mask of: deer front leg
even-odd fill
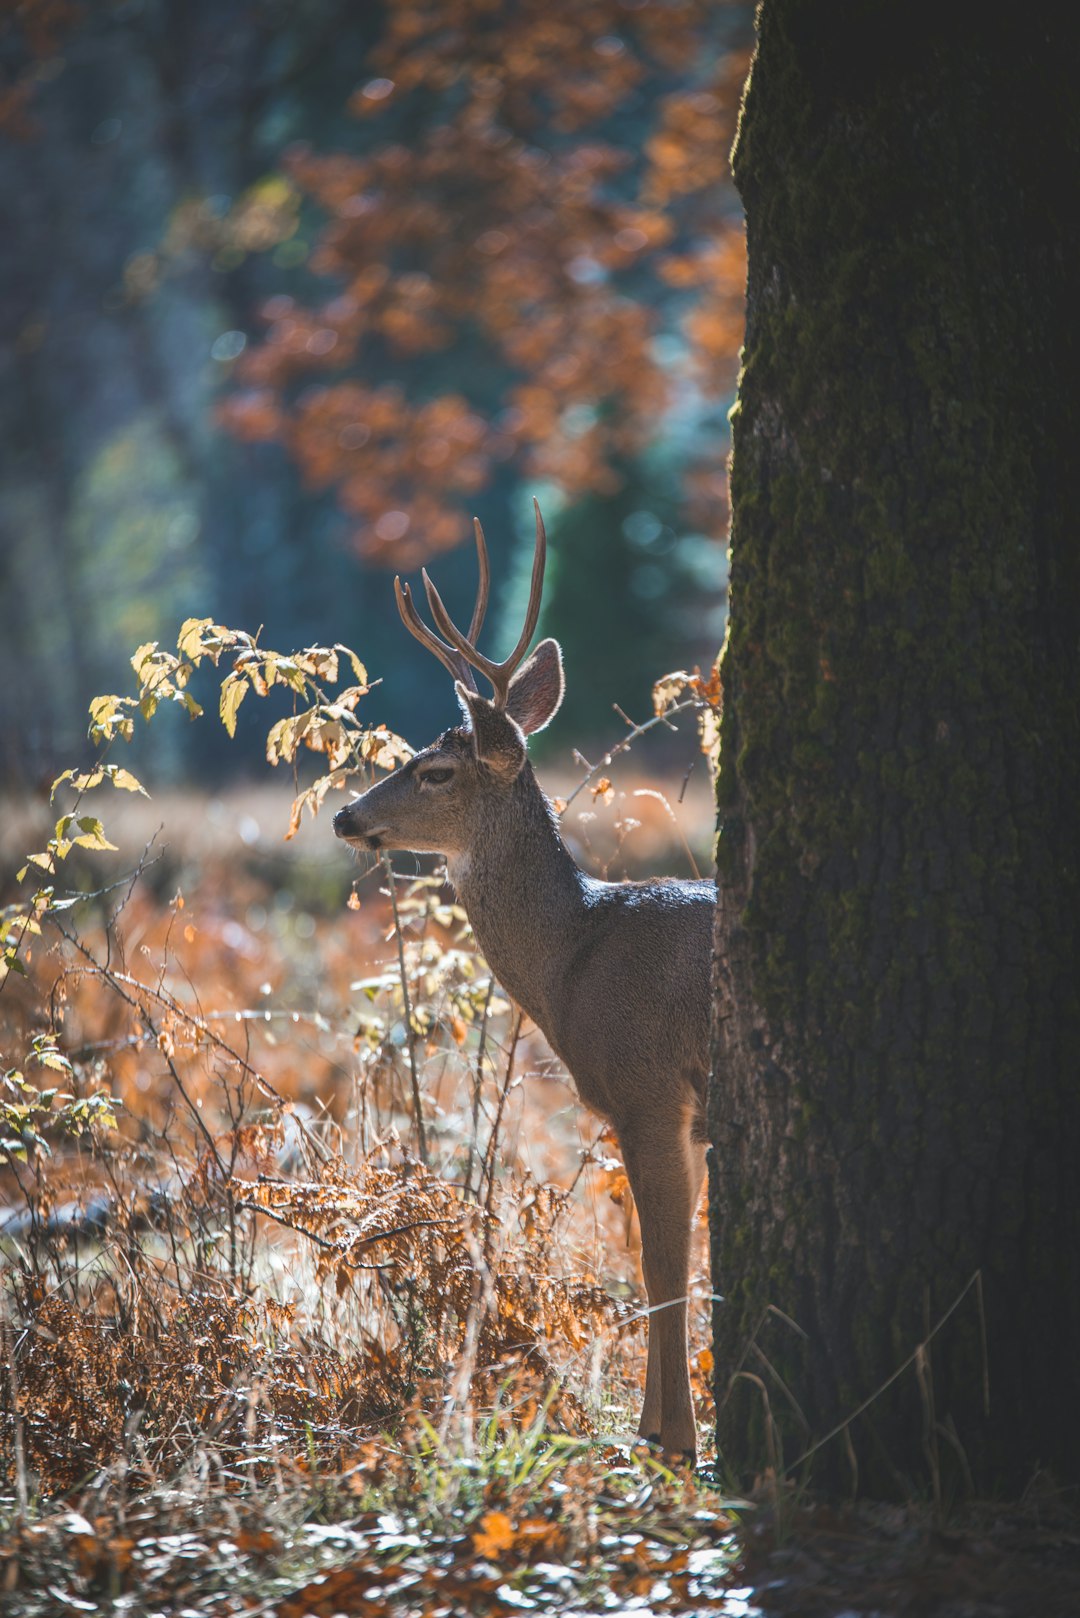
[[[704,1149],[690,1138],[689,1118],[681,1113],[669,1120],[650,1119],[623,1123],[618,1131],[626,1169],[638,1212],[642,1238],[642,1265],[650,1309],[645,1397],[639,1433],[648,1440],[659,1442],[666,1456],[696,1460],[696,1426],[690,1390],[687,1333],[687,1295],[692,1227],[704,1171]]]

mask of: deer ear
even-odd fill
[[[526,736],[545,728],[558,710],[564,696],[564,679],[561,649],[555,639],[542,640],[514,677],[509,686],[506,711],[517,723]]]
[[[518,724],[506,711],[498,709],[493,702],[469,690],[458,680],[455,689],[459,703],[471,729],[475,756],[498,776],[511,782],[520,772],[526,756],[524,736]]]

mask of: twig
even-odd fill
[[[34,908],[37,895],[27,906],[18,938],[13,946],[12,958],[17,959],[25,941],[32,922],[52,915],[53,900],[51,896],[39,916],[35,916]],[[52,872],[38,865],[32,858],[26,864],[47,881],[56,876],[57,861],[54,855]],[[78,789],[69,813],[74,817],[82,803],[86,788]],[[103,748],[97,761],[99,766],[103,766],[112,746],[112,737]],[[2,995],[9,980],[14,974],[9,970],[0,980],[0,995]],[[54,781],[50,800],[57,789]],[[48,849],[54,848],[55,844],[51,842]]]
[[[492,1213],[495,1157],[498,1135],[505,1104],[513,1076],[514,1063],[524,1017],[524,1013],[518,1009],[511,1037],[505,1076],[494,1122],[485,1153],[485,1158],[478,1186],[482,1185],[485,1173],[488,1180],[488,1188],[485,1203],[485,1210],[489,1217]],[[485,1261],[492,1225],[489,1219],[485,1236]]]
[[[845,1418],[801,1454],[791,1465],[790,1470],[794,1470],[835,1437],[846,1429],[882,1395],[906,1370],[924,1356],[927,1346],[945,1325],[972,1288],[978,1288],[981,1300],[981,1269],[975,1272],[926,1336],[884,1382]]]
[[[342,1262],[347,1262],[339,1244],[297,1224],[270,1208],[247,1202],[240,1202],[239,1207],[267,1217],[285,1228],[310,1240],[322,1249],[336,1254]],[[356,1263],[349,1267],[360,1269],[385,1269],[389,1264],[369,1264]]]
[[[415,1033],[413,1027],[405,961],[403,936],[395,890],[393,869],[388,855],[383,853],[380,857],[388,879],[388,887],[393,913],[403,999],[407,1046],[420,1160],[424,1166],[429,1166],[415,1048]]]
[[[596,774],[610,766],[615,757],[628,750],[636,739],[658,725],[664,724],[671,729],[678,728],[671,724],[672,717],[683,712],[701,706],[695,698],[685,700],[670,707],[664,712],[634,726],[629,733],[609,750],[598,763],[589,767],[581,781],[566,800],[566,808],[580,794]]]
[[[471,1176],[478,1143],[479,1111],[483,1077],[483,1066],[490,1008],[495,984],[493,975],[489,975],[488,987],[482,1011],[473,1087],[472,1106],[472,1122],[464,1180],[463,1194],[466,1201],[471,1193]],[[480,1188],[478,1182],[477,1197]]]
[[[173,1014],[231,1060],[246,1077],[250,1078],[265,1097],[282,1107],[288,1107],[288,1102],[278,1089],[235,1048],[209,1027],[206,1014],[194,1014],[161,984],[155,987],[132,975],[103,964],[77,935],[66,930],[55,918],[51,918],[59,933],[88,963],[90,968],[126,1003],[142,1016],[146,1015],[144,1001],[136,996],[147,996]],[[326,1163],[332,1154],[300,1118],[293,1114],[297,1126],[320,1160]],[[128,987],[136,993],[127,992]]]
[[[700,871],[681,824],[666,796],[658,790],[649,788],[640,788],[632,793],[635,798],[650,798],[659,802],[676,830],[696,881],[701,879]]]

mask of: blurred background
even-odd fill
[[[531,496],[540,497],[552,547],[542,629],[564,642],[570,679],[566,706],[540,744],[554,762],[609,745],[625,730],[613,702],[637,720],[649,714],[651,682],[669,669],[713,662],[724,626],[727,426],[742,330],[744,255],[741,216],[726,164],[750,45],[751,7],[706,0],[400,0],[394,5],[327,0],[28,0],[0,11],[0,578],[0,784],[33,789],[86,756],[86,706],[95,693],[135,689],[127,658],[147,640],[170,645],[189,614],[254,631],[278,650],[347,641],[379,679],[370,716],[420,744],[454,717],[446,676],[403,632],[393,605],[392,576],[430,561],[450,609],[467,620],[475,580],[470,515],[483,519],[493,557],[494,603],[487,645],[500,654],[515,636],[532,554]],[[192,725],[179,711],[137,735],[133,757],[149,784],[225,782],[264,771],[265,721],[244,710],[234,743],[213,720]]]

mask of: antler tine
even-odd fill
[[[443,627],[443,633],[448,634],[456,646],[461,642],[462,649],[467,642],[470,651],[475,652],[477,640],[485,618],[489,595],[490,573],[487,549],[482,527],[478,519],[473,519],[477,547],[479,579],[477,593],[468,636],[464,638],[449,618],[444,604],[426,570],[421,570],[429,606],[441,628],[440,616],[450,626],[449,630]],[[465,655],[461,652],[454,655]]]
[[[471,690],[476,691],[476,685],[471,668],[467,666],[459,653],[451,646],[442,641],[421,619],[414,605],[409,585],[401,583],[399,576],[395,576],[394,587],[399,613],[405,626],[416,639],[437,657],[455,680],[462,680]]]
[[[482,526],[478,518],[473,518],[478,558],[479,580],[476,601],[468,635],[469,640],[475,647],[485,617],[488,601],[490,577],[487,548]]]
[[[442,633],[473,668],[486,676],[493,686],[497,706],[505,708],[510,681],[529,646],[538,620],[542,595],[546,555],[546,535],[538,504],[534,499],[536,535],[530,595],[524,628],[512,653],[500,663],[488,659],[475,648],[472,637],[466,639],[450,618],[437,589],[424,570],[423,575],[426,594],[433,618]]]
[[[425,569],[422,569],[422,576],[430,612],[441,633],[446,636],[452,647],[473,669],[485,675],[494,684],[498,674],[499,666],[481,654],[467,637],[454,624],[436,587]]]
[[[533,498],[536,534],[530,593],[525,624],[517,646],[508,661],[515,667],[531,642],[539,617],[543,588],[546,557],[546,533],[537,499]]]

